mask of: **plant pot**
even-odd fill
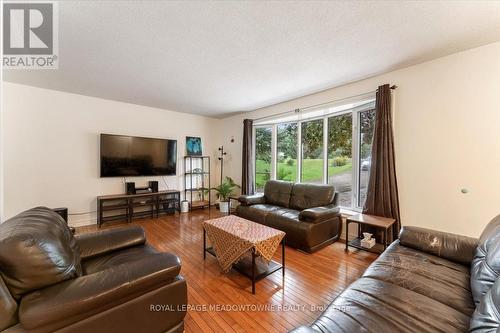
[[[229,201],[222,201],[219,204],[221,214],[222,213],[229,213]]]
[[[185,213],[189,212],[189,202],[187,200],[183,200],[182,202],[181,200],[181,213]]]

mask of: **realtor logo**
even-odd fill
[[[58,65],[57,46],[58,39],[57,28],[57,3],[53,2],[3,2],[3,67],[6,69],[57,69]]]

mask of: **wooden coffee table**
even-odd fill
[[[281,269],[284,278],[285,270],[285,247],[284,232],[250,221],[234,215],[230,215],[219,218],[203,222],[203,255],[205,260],[207,252],[213,255],[219,260],[222,270],[226,272],[233,268],[249,278],[252,283],[252,293],[255,294],[255,283],[260,280]],[[271,259],[281,242],[282,249],[282,260],[281,264]],[[207,236],[213,246],[207,247]],[[246,255],[250,252],[250,256]]]
[[[387,235],[389,228],[392,232],[392,227],[396,220],[392,218],[388,218],[364,214],[356,214],[346,219],[346,246],[345,251],[347,252],[349,246],[359,249],[371,252],[378,253],[382,253],[387,247],[387,241],[388,237]],[[361,246],[361,239],[363,238],[361,232],[361,225],[365,225],[377,228],[378,229],[383,229],[384,238],[382,244],[376,243],[374,247],[370,248],[366,248]],[[357,223],[358,227],[358,237],[350,241],[349,240],[349,223]]]

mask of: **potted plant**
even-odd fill
[[[220,208],[221,213],[229,213],[229,198],[234,191],[235,190],[241,187],[235,183],[232,178],[228,177],[225,177],[225,178],[219,186],[211,188],[211,190],[214,190],[217,194],[217,196],[220,202],[219,204]]]

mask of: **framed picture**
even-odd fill
[[[190,136],[186,137],[186,151],[188,156],[202,156],[202,152],[201,139],[200,137],[188,137]]]

